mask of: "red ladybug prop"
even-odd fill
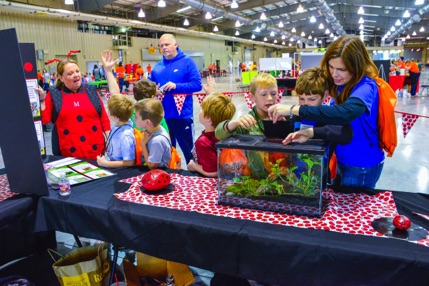
[[[162,170],[156,169],[154,169],[144,174],[144,175],[141,182],[144,189],[148,191],[157,191],[165,188],[170,184],[171,178],[169,174]]]
[[[411,224],[411,222],[409,218],[403,215],[397,215],[399,216],[395,216],[393,220],[393,223],[396,228],[400,230],[406,230],[410,228]]]

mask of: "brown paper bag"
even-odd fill
[[[143,253],[137,252],[137,267],[140,277],[151,277],[160,280],[164,281],[169,274],[173,274],[174,284],[177,285],[181,285],[186,286],[190,285],[195,282],[194,276],[187,265],[175,262],[157,258]]]
[[[48,250],[49,253],[54,260],[53,268],[61,286],[102,286],[108,284],[109,277],[110,263],[108,254],[109,244],[107,243],[103,243],[98,245],[82,247],[74,249],[63,257],[55,261],[54,257],[52,255],[53,250]]]

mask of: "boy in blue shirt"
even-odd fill
[[[116,168],[133,166],[135,162],[135,140],[133,126],[130,118],[134,108],[134,104],[133,100],[121,94],[117,94],[109,98],[108,105],[109,116],[113,122],[113,125],[106,142],[105,153],[97,157],[97,162],[99,166],[111,168]]]
[[[171,158],[171,142],[168,134],[160,124],[160,123],[164,116],[164,111],[161,103],[159,100],[152,98],[147,98],[139,101],[135,104],[135,123],[138,128],[144,129],[144,135],[141,141],[142,147],[142,161],[146,163],[149,169],[162,168],[167,168]]]

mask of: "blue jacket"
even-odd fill
[[[168,60],[164,58],[154,66],[151,75],[151,80],[162,86],[170,81],[176,84],[176,89],[166,92],[162,103],[163,105],[165,116],[164,114],[165,119],[180,118],[180,119],[193,118],[193,100],[192,93],[196,92],[201,90],[201,77],[198,68],[192,59],[184,54],[179,48],[177,48],[178,54],[172,59]],[[179,116],[173,96],[173,94],[188,94],[184,102],[181,114]]]

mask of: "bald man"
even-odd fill
[[[163,34],[159,40],[159,46],[163,55],[163,59],[154,66],[151,75],[151,79],[161,88],[165,95],[162,102],[166,120],[170,133],[172,145],[175,146],[177,141],[185,157],[187,164],[192,158],[191,151],[193,147],[194,137],[193,110],[193,101],[192,94],[201,90],[201,79],[199,71],[193,60],[181,51],[174,35],[170,34]],[[177,109],[173,94],[187,94],[180,115]]]

